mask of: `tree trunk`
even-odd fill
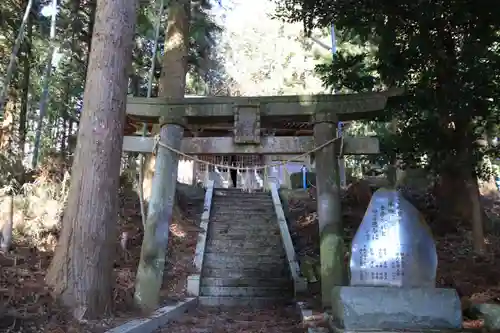
[[[67,209],[64,215],[61,234],[55,254],[46,276],[47,283],[53,288],[55,297],[74,310],[73,315],[77,318],[97,318],[107,313],[112,307],[113,267],[116,237],[117,201],[124,124],[128,77],[126,71],[128,64],[131,60],[136,14],[137,0],[99,0],[97,4],[97,14],[93,33],[92,52],[90,57],[77,145],[72,171],[70,190]]]
[[[164,55],[161,74],[160,74],[158,97],[164,97],[183,98],[185,94],[187,66],[188,62],[190,11],[190,1],[186,0],[174,0],[169,2],[168,16],[165,42],[164,49]]]
[[[5,99],[6,93],[9,89],[11,79],[15,69],[16,65],[17,54],[22,43],[26,24],[30,15],[32,4],[33,6],[33,1],[29,0],[27,4],[23,18],[14,45],[6,72],[4,80],[2,89],[0,91],[0,115],[3,111],[3,108],[5,103]]]
[[[49,88],[50,80],[52,72],[52,61],[56,50],[54,42],[56,34],[57,0],[52,0],[52,7],[53,13],[51,19],[50,42],[49,52],[47,57],[45,66],[46,66],[43,78],[43,89],[41,98],[40,103],[39,112],[39,116],[35,133],[34,147],[33,151],[32,162],[32,168],[35,169],[37,165],[41,146],[41,139],[42,133],[43,121],[47,112],[49,101],[48,102],[49,94]]]
[[[67,132],[67,124],[68,124],[65,113],[62,118],[61,132],[60,137],[60,149],[62,156],[64,156],[65,157],[67,153],[66,152]]]
[[[442,223],[447,223],[450,225],[442,226],[440,233],[455,232],[457,220],[461,222],[471,223],[474,253],[483,254],[485,250],[483,218],[484,212],[480,200],[479,188],[477,178],[469,168],[463,167],[459,170],[448,169],[441,172],[435,193],[438,201]],[[461,165],[458,161],[455,165]]]
[[[467,192],[469,197],[471,209],[472,236],[473,244],[473,248],[475,253],[481,255],[485,254],[484,227],[483,226],[483,209],[480,202],[480,194],[479,189],[478,182],[476,177],[470,177],[466,180],[467,188]]]
[[[23,57],[23,72],[22,95],[21,108],[19,116],[19,125],[18,129],[19,137],[19,153],[21,158],[23,159],[25,150],[26,136],[27,118],[29,106],[29,99],[31,62],[31,49],[33,26],[33,20],[31,15],[29,15],[27,23],[27,32],[25,41],[23,45],[24,56]]]
[[[92,45],[92,35],[90,32],[94,31],[94,26],[96,18],[96,14],[97,6],[96,7],[97,0],[92,0],[88,1],[87,5],[89,9],[89,20],[88,24],[89,38],[87,48],[87,60],[86,58],[87,73],[88,75],[88,68],[90,56]]]
[[[452,221],[469,219],[471,216],[468,193],[464,179],[454,172],[441,171],[439,177],[439,181],[436,185],[435,193],[439,203],[440,215],[442,215],[442,219],[448,223]],[[455,228],[457,225],[450,225],[449,228]]]
[[[15,132],[15,118],[18,104],[17,87],[9,87],[8,101],[5,105],[4,112],[4,117],[3,121],[0,125],[0,150],[6,152],[12,156],[13,152],[13,147]]]

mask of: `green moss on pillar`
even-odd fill
[[[333,287],[345,284],[345,279],[344,248],[343,236],[336,234],[334,229],[331,225],[325,227],[321,233],[320,238],[320,249],[321,271],[321,281],[322,301],[323,307],[329,307],[331,300],[331,291]]]
[[[320,242],[321,279],[322,299],[323,307],[329,307],[331,303],[331,291],[334,286],[343,285],[345,273],[344,260],[343,229],[341,214],[341,209],[339,187],[338,164],[336,148],[335,144],[329,144],[315,153],[316,165],[318,218],[319,224]],[[318,146],[334,140],[336,136],[336,120],[330,115],[327,119],[323,119],[315,124],[314,133],[315,145]]]

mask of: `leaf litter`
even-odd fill
[[[439,230],[435,237],[438,256],[437,287],[455,288],[460,296],[463,310],[469,308],[472,304],[489,303],[500,303],[500,284],[498,279],[500,275],[500,234],[493,232],[487,234],[485,241],[487,248],[487,253],[483,256],[476,256],[472,249],[472,235],[470,227],[467,223],[456,221],[450,225],[444,226],[438,216],[439,212],[431,192],[407,191],[403,194],[423,213],[432,231]],[[288,204],[289,208],[289,227],[298,257],[305,256],[319,261],[319,233],[316,209],[316,191],[312,187],[307,195],[289,196]],[[365,213],[369,200],[360,199],[359,195],[348,190],[344,190],[341,194],[345,241],[347,254],[350,250],[349,245]],[[482,197],[482,202],[487,215],[491,219],[500,220],[500,198],[497,194]],[[316,307],[316,312],[320,314],[320,279],[316,283],[309,284],[310,296],[305,300]],[[483,324],[482,320],[469,316],[464,312],[463,328],[482,328]],[[345,262],[348,264],[348,254]]]
[[[121,193],[121,208],[118,226],[120,238],[116,240],[118,249],[126,233],[127,251],[119,251],[115,263],[116,282],[113,291],[116,317],[99,323],[76,323],[63,307],[53,301],[49,289],[44,282],[44,275],[52,257],[52,251],[58,230],[43,230],[40,235],[46,242],[45,246],[38,247],[22,240],[17,242],[9,253],[0,253],[0,332],[39,332],[58,333],[101,332],[136,316],[132,307],[132,298],[142,238],[142,226],[138,199],[134,191],[126,186]],[[438,275],[438,286],[456,288],[464,301],[476,303],[500,301],[500,288],[497,281],[500,274],[500,266],[496,264],[500,258],[500,237],[496,235],[487,235],[488,256],[473,256],[471,234],[467,226],[457,223],[457,227],[436,237],[439,260]],[[246,309],[208,308],[200,307],[176,322],[171,323],[168,327],[176,327],[175,332],[217,333],[222,332],[303,332],[303,328],[295,314],[283,309]],[[164,281],[161,295],[164,300],[179,300],[185,297],[186,278],[192,271],[192,259],[199,229],[196,224],[203,208],[203,197],[194,199],[185,196],[175,209],[171,230]],[[290,211],[290,228],[298,254],[318,257],[319,253],[319,239],[314,189],[307,198],[290,199],[288,204]],[[360,222],[367,205],[345,191],[342,195],[346,240],[350,240]],[[431,201],[428,196],[416,196],[411,200],[427,217],[432,217],[436,208],[428,205]],[[485,201],[488,216],[500,216],[500,202],[491,199]],[[310,303],[318,304],[318,282],[311,285]],[[464,327],[468,328],[481,327],[482,321],[465,318]],[[437,222],[428,218],[432,229]],[[211,325],[212,329],[201,331],[202,327]]]
[[[129,183],[121,187],[120,200],[120,209],[117,226],[120,237],[116,241],[117,254],[114,265],[115,283],[112,291],[114,303],[113,318],[97,321],[76,322],[64,307],[54,302],[49,289],[44,280],[45,273],[51,261],[58,234],[58,228],[43,229],[37,232],[39,240],[43,240],[43,245],[32,242],[33,234],[16,236],[11,251],[0,254],[0,332],[12,333],[17,332],[78,333],[99,333],[139,316],[133,305],[133,296],[136,271],[140,255],[143,233],[138,196]],[[186,297],[186,279],[193,269],[192,264],[199,228],[197,224],[203,208],[203,195],[198,192],[202,189],[197,189],[194,196],[178,195],[171,225],[168,251],[163,284],[160,294],[162,303],[178,301]],[[126,242],[126,250],[122,249]],[[26,224],[31,225],[29,220]]]
[[[179,333],[286,333],[306,333],[306,328],[302,325],[295,308],[292,304],[291,306],[282,306],[254,309],[247,307],[199,307],[184,314],[180,318],[169,323],[164,327],[156,331],[156,333],[168,333],[172,332]]]

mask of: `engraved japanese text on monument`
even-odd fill
[[[437,257],[435,245],[430,231],[418,211],[397,191],[382,189],[374,193],[369,206],[361,224],[353,240],[350,265],[351,275],[351,285],[407,287],[434,287],[437,267]]]

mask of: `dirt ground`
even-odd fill
[[[434,211],[435,207],[432,198],[417,196],[412,201],[427,218],[427,222],[432,230],[439,229],[439,234],[435,235],[438,257],[437,287],[455,287],[462,299],[463,306],[466,307],[470,304],[485,303],[500,303],[500,286],[499,282],[500,272],[500,239],[498,235],[488,234],[486,238],[487,248],[487,255],[480,257],[474,255],[472,251],[471,231],[468,225],[462,224],[446,228],[439,224]],[[296,251],[301,256],[306,255],[313,258],[319,258],[319,243],[318,222],[316,212],[315,190],[311,189],[307,195],[299,191],[297,196],[289,194],[288,206],[290,212],[289,216],[290,228]],[[350,244],[353,236],[362,219],[367,206],[367,200],[362,200],[345,190],[342,195],[343,210],[342,214],[345,227],[346,244]],[[500,201],[498,197],[486,197],[482,199],[489,216],[499,216]],[[470,317],[464,311],[464,328],[480,328],[483,322],[474,317]],[[319,304],[319,282],[310,286],[311,297],[310,301],[314,304]]]
[[[113,291],[115,302],[115,318],[99,323],[75,323],[64,309],[54,302],[44,281],[44,275],[52,256],[52,251],[38,249],[25,243],[16,243],[9,253],[0,255],[0,332],[98,333],[137,316],[131,309],[135,275],[142,241],[142,229],[138,197],[134,190],[124,186],[120,195],[120,215],[117,222],[118,236],[125,232],[128,236],[127,251],[118,250],[115,266],[116,281]],[[500,287],[497,280],[500,275],[500,236],[487,235],[488,255],[481,258],[472,255],[470,230],[467,225],[459,225],[444,232],[440,225],[440,234],[435,235],[439,258],[438,275],[438,286],[455,287],[466,302],[500,302]],[[185,295],[186,278],[191,271],[198,230],[198,218],[203,208],[203,190],[181,186],[177,200],[175,218],[172,224],[164,284],[161,293],[163,299],[170,302],[182,299]],[[255,311],[251,310],[238,310],[236,316],[234,310],[201,308],[197,310],[192,320],[181,319],[182,324],[172,323],[170,328],[177,327],[176,332],[182,333],[185,327],[199,328],[208,325],[220,327],[219,332],[281,332],[280,328],[288,332],[302,332],[296,318],[284,310]],[[288,203],[290,226],[297,253],[314,257],[319,256],[319,243],[315,195],[312,191],[305,196],[291,197]],[[343,196],[343,200],[346,241],[350,241],[363,216],[367,202],[346,192]],[[433,231],[439,223],[433,219],[435,207],[430,199],[418,197],[415,205],[424,213]],[[500,204],[497,198],[483,198],[489,216],[499,216]],[[464,327],[481,327],[481,321],[465,316]],[[312,301],[318,296],[318,284],[311,286]],[[45,236],[55,239],[58,235],[49,233]],[[121,242],[117,239],[117,250]]]
[[[306,329],[302,325],[294,306],[283,308],[252,309],[244,308],[231,308],[199,307],[185,314],[177,320],[171,322],[163,328],[156,331],[156,333],[169,333],[173,332],[178,333],[208,332],[215,333],[232,333],[236,332],[245,333],[305,333]]]
[[[52,251],[40,251],[36,247],[22,243],[15,243],[10,253],[0,254],[0,332],[42,332],[55,333],[102,332],[122,322],[138,316],[133,310],[132,300],[136,271],[140,255],[143,233],[138,196],[131,187],[123,187],[120,196],[120,215],[117,222],[118,236],[126,232],[128,236],[127,252],[120,249],[120,239],[117,239],[117,254],[114,271],[116,278],[113,295],[115,301],[114,318],[96,323],[75,323],[69,314],[51,298],[50,291],[44,282],[45,273],[53,255]],[[164,282],[161,292],[162,300],[169,303],[184,298],[187,278],[192,269],[192,263],[199,229],[197,225],[199,216],[203,209],[204,190],[181,185],[174,214],[174,220],[170,228],[170,235],[168,251],[168,261],[165,269]],[[57,238],[57,234],[48,233],[47,237]]]

